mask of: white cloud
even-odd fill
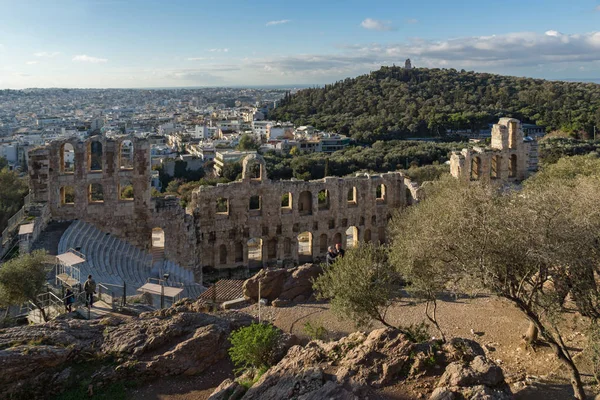
[[[98,63],[105,63],[109,60],[102,58],[94,57],[86,55],[77,55],[73,57],[72,61],[77,62]]]
[[[26,64],[29,65],[33,65],[38,64],[38,61],[27,61]]]
[[[197,61],[204,60],[207,58],[203,57],[190,57],[186,59],[189,61]]]
[[[380,31],[390,31],[395,29],[391,24],[391,22],[389,21],[378,20],[370,18],[367,18],[361,22],[361,26],[366,29]]]
[[[289,56],[260,58],[249,60],[242,64],[243,70],[250,69],[259,74],[279,74],[290,77],[289,81],[300,82],[305,81],[326,82],[364,73],[377,69],[383,65],[403,65],[405,58],[411,58],[414,65],[426,67],[468,69],[504,73],[513,73],[524,68],[554,72],[558,68],[576,70],[581,66],[589,66],[590,71],[594,65],[600,64],[600,32],[581,34],[564,34],[554,31],[544,33],[522,32],[488,36],[468,37],[437,41],[419,39],[397,44],[380,44],[345,46],[335,53],[325,54],[301,54]]]
[[[413,18],[409,18],[408,20],[407,18],[405,22],[408,24],[417,24],[419,21],[417,19]]]
[[[230,51],[229,50],[228,48],[215,48],[207,50],[210,52],[222,52],[226,53]]]
[[[291,20],[287,19],[283,19],[285,20],[276,20],[267,22],[266,25],[267,27],[270,26],[285,24],[291,22]]]
[[[50,58],[57,56],[61,54],[60,52],[48,52],[45,51],[41,52],[37,52],[33,54],[35,57],[39,57]]]
[[[595,11],[600,11],[600,5],[599,5],[595,7]]]

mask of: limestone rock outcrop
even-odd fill
[[[397,330],[383,327],[369,333],[355,332],[337,341],[329,342],[313,341],[304,346],[293,346],[279,363],[267,370],[253,386],[244,394],[244,388],[233,380],[227,380],[211,395],[210,400],[228,399],[233,400],[317,399],[334,399],[351,400],[377,397],[374,393],[378,388],[399,383],[408,378],[417,379],[419,375],[418,371],[425,368],[427,373],[439,376],[448,364],[433,395],[430,390],[419,395],[432,395],[431,399],[442,400],[478,399],[497,400],[512,400],[512,395],[506,383],[501,369],[480,354],[481,348],[474,342],[463,339],[454,339],[444,346],[435,341],[418,344],[413,343]],[[423,365],[420,360],[426,358],[435,362]]]
[[[259,282],[260,284],[260,296],[270,301],[275,305],[308,300],[313,295],[312,280],[322,273],[322,269],[320,265],[316,264],[305,264],[297,267],[281,269],[264,269],[243,283],[244,297],[248,300],[256,302],[258,300]]]
[[[227,337],[231,331],[251,323],[254,319],[246,314],[231,312],[213,315],[190,311],[194,304],[183,302],[171,308],[142,314],[137,318],[123,320],[113,317],[94,321],[76,320],[59,320],[40,325],[15,327],[0,330],[0,398],[21,398],[26,392],[29,398],[41,398],[64,389],[70,376],[70,366],[90,358],[100,359],[109,355],[117,359],[117,365],[102,369],[93,376],[96,382],[119,380],[130,376],[145,376],[149,377],[185,374],[199,374],[226,357],[229,344]]]

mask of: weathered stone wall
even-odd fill
[[[450,161],[451,165],[451,173],[454,177],[464,180],[475,180],[490,181],[497,180],[506,182],[515,181],[522,181],[530,175],[530,155],[528,144],[524,142],[524,136],[520,121],[510,118],[502,118],[492,127],[491,145],[487,147],[476,147],[452,153]]]
[[[151,188],[150,144],[145,140],[132,137],[109,139],[97,136],[84,141],[73,139],[55,141],[44,147],[33,149],[30,153],[30,185],[34,197],[32,201],[48,203],[53,220],[70,220],[79,219],[93,224],[103,230],[122,238],[143,249],[150,250],[152,228],[163,228],[165,235],[165,256],[185,267],[192,267],[196,265],[195,243],[192,219],[180,206],[177,199],[152,199]],[[91,170],[90,147],[94,141],[102,144],[101,169]],[[72,173],[64,167],[62,154],[66,143],[72,144],[74,151],[74,167]],[[121,144],[125,141],[131,141],[133,148],[132,162],[124,166],[121,162]],[[99,202],[90,201],[90,184],[101,184],[103,194],[103,201]],[[120,186],[128,184],[133,186],[133,200],[124,200],[120,198]],[[65,204],[63,191],[72,187],[74,194],[74,202]]]
[[[231,268],[242,266],[259,266],[280,263],[285,265],[314,261],[325,255],[328,246],[340,243],[345,246],[347,228],[352,227],[353,241],[386,242],[386,226],[393,210],[414,203],[419,197],[418,187],[402,174],[397,172],[374,175],[364,174],[346,178],[329,177],[312,181],[272,181],[268,179],[264,159],[257,154],[244,158],[243,180],[213,187],[198,187],[186,211],[175,197],[151,198],[150,144],[146,140],[130,137],[112,139],[93,137],[85,141],[74,139],[56,141],[30,152],[30,184],[35,202],[46,203],[54,220],[69,220],[80,219],[146,250],[151,248],[152,228],[162,228],[165,235],[165,257],[195,271],[197,280],[201,282],[202,267]],[[121,158],[121,145],[126,139],[133,144],[132,161],[124,166]],[[73,145],[75,162],[72,170],[65,166],[62,155],[66,143]],[[311,235],[309,250],[300,255],[298,234],[307,232]],[[120,189],[128,183],[133,187],[133,200],[121,200]],[[92,201],[91,184],[102,185],[103,201]],[[102,146],[101,156],[96,153],[94,163],[91,156],[94,141]],[[288,195],[289,202],[282,206],[283,195]],[[73,188],[74,200],[65,194]],[[251,238],[259,247],[247,246]],[[320,203],[319,192],[328,199]]]
[[[286,181],[270,181],[262,172],[258,178],[252,179],[244,167],[244,177],[241,181],[209,187],[201,187],[193,192],[190,208],[195,220],[196,235],[203,264],[226,268],[252,264],[249,256],[248,239],[261,240],[261,260],[263,264],[275,264],[279,260],[286,264],[312,261],[326,254],[327,246],[341,243],[345,248],[347,227],[355,227],[354,240],[365,241],[386,242],[385,231],[393,210],[412,203],[417,192],[415,187],[405,185],[405,176],[398,172],[342,178],[332,177],[311,181],[292,180]],[[310,255],[299,256],[298,234],[308,231],[312,237]],[[251,196],[259,196],[260,209],[250,209]],[[328,206],[319,203],[319,191],[327,191]],[[251,158],[264,170],[264,160],[258,155]],[[291,200],[291,207],[282,205],[282,198],[286,194]],[[382,184],[384,188],[379,199],[376,195],[377,189]]]

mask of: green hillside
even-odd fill
[[[348,134],[360,142],[371,143],[375,141],[416,136],[437,136],[445,134],[447,129],[472,129],[481,128],[503,116],[515,117],[523,121],[545,126],[548,131],[558,129],[569,132],[592,133],[594,125],[600,126],[600,85],[591,83],[551,81],[453,70],[420,68],[408,70],[395,66],[382,68],[369,74],[337,82],[324,87],[303,90],[293,95],[286,95],[280,106],[268,116],[272,119],[291,121],[298,125],[312,125],[320,129]]]

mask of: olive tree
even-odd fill
[[[398,294],[398,275],[385,259],[386,255],[383,247],[368,243],[365,243],[348,250],[343,258],[337,258],[332,265],[324,268],[324,272],[316,278],[313,286],[319,299],[330,299],[332,311],[341,318],[348,318],[355,322],[357,326],[370,326],[373,320],[378,321],[387,327],[393,327],[386,318],[387,311]]]
[[[577,400],[585,398],[579,372],[564,342],[558,323],[566,294],[571,293],[578,308],[585,315],[592,315],[596,312],[598,295],[593,272],[597,269],[599,258],[597,234],[600,230],[600,211],[596,209],[600,201],[599,175],[594,175],[547,179],[542,176],[516,191],[497,188],[477,182],[465,183],[451,178],[432,183],[425,187],[425,200],[403,213],[392,221],[393,242],[391,248],[393,262],[406,279],[417,284],[419,290],[433,293],[442,289],[444,283],[479,288],[509,300],[521,311],[552,349],[555,355],[570,371],[572,384]]]
[[[7,307],[17,304],[21,304],[29,301],[35,305],[40,311],[44,320],[48,320],[44,309],[37,296],[43,292],[46,284],[46,278],[47,274],[45,266],[46,260],[46,255],[45,251],[39,250],[28,254],[24,254],[6,262],[0,266],[0,304]]]

